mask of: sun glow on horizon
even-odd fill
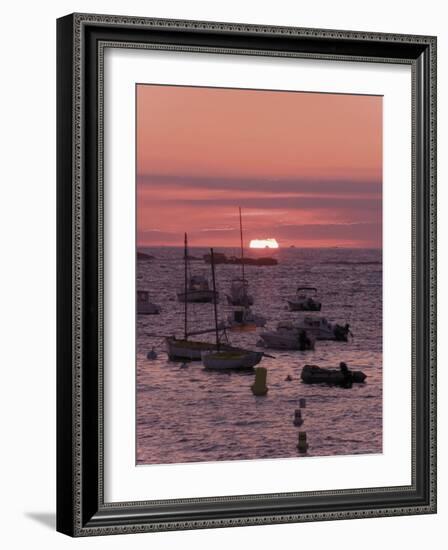
[[[250,241],[250,243],[249,247],[252,248],[268,248],[275,249],[279,248],[279,245],[275,238],[269,238],[267,239],[254,239]]]

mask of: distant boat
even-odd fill
[[[299,287],[296,292],[296,296],[292,298],[287,300],[289,307],[290,311],[321,311],[321,302],[316,299],[317,291],[316,287]]]
[[[180,302],[203,303],[212,303],[214,295],[214,291],[210,289],[208,281],[203,275],[194,275],[189,278],[186,291],[181,291],[177,293],[178,299]]]
[[[218,293],[210,289],[208,281],[203,275],[189,275],[189,265],[190,257],[188,253],[188,248],[187,235],[185,232],[185,241],[184,262],[186,277],[183,290],[177,293],[177,295],[179,302],[204,303],[209,303],[213,302],[214,298],[219,299]]]
[[[214,303],[215,333],[215,338],[216,350],[212,352],[205,351],[201,354],[203,363],[206,369],[223,370],[238,369],[248,369],[252,368],[260,362],[264,356],[263,352],[240,349],[225,350],[222,346],[219,335],[219,329],[217,303],[215,298]],[[213,290],[216,291],[215,267],[213,249],[211,249],[211,258],[212,274]]]
[[[249,306],[253,304],[254,298],[249,293],[249,284],[245,275],[244,260],[243,228],[241,207],[239,207],[240,244],[241,256],[241,277],[233,280],[231,286],[230,295],[227,295],[229,304],[235,306],[239,306],[238,309],[234,309],[229,316],[228,319],[231,329],[236,330],[251,330],[257,327],[263,327],[267,321],[265,317],[259,314],[253,312]]]
[[[261,343],[264,347],[275,349],[296,350],[305,351],[314,349],[315,345],[315,337],[302,328],[300,328],[292,322],[279,322],[275,330],[260,333]]]
[[[154,256],[146,253],[140,252],[142,251],[137,251],[137,260],[149,260],[147,261],[154,259]]]
[[[268,257],[260,257],[256,258],[250,257],[245,257],[242,259],[239,257],[234,256],[228,257],[223,253],[216,253],[217,257],[216,265],[221,264],[239,265],[268,266],[273,266],[278,264],[278,260],[276,258]],[[203,257],[205,263],[209,264],[211,263],[210,254],[205,254]]]
[[[228,323],[231,330],[239,330],[243,331],[248,330],[254,330],[258,327],[263,327],[266,325],[267,319],[261,315],[254,313],[250,307],[237,307],[229,314],[228,319]]]
[[[245,276],[244,259],[243,229],[241,207],[239,207],[239,217],[240,239],[241,277],[233,280],[231,286],[230,293],[227,297],[230,305],[239,306],[244,306],[246,307],[252,305],[254,301],[253,297],[248,293],[249,283]]]
[[[145,290],[137,290],[137,314],[159,314],[161,310],[160,306],[149,301],[149,292]]]
[[[248,293],[248,287],[249,285],[248,280],[242,277],[233,279],[231,283],[230,294],[227,295],[227,300],[229,304],[235,306],[248,306],[253,305],[254,301],[253,296]]]

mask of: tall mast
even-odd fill
[[[187,234],[185,231],[184,238],[184,337],[186,341],[188,338],[188,314],[187,310],[188,298],[187,294],[188,282],[188,264],[187,266],[188,258]]]
[[[211,265],[212,273],[213,295],[214,312],[215,324],[216,346],[218,352],[220,347],[219,340],[218,320],[217,305],[217,300],[215,272],[214,255],[213,248],[210,249],[211,255]]]
[[[239,207],[239,213],[240,233],[240,240],[241,256],[242,274],[243,284],[243,288],[245,288],[244,283],[245,279],[244,258],[243,236],[242,223],[242,218],[241,207]]]

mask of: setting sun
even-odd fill
[[[272,238],[268,238],[270,239],[255,239],[250,241],[250,248],[275,248],[273,249],[279,248],[278,242],[274,239]]]

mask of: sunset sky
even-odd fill
[[[276,238],[280,246],[327,247],[381,247],[382,173],[382,97],[365,96],[150,85],[137,85],[137,246],[183,246],[183,234],[187,230],[190,246],[237,247],[239,242],[238,206],[242,207],[246,246],[251,239]]]

